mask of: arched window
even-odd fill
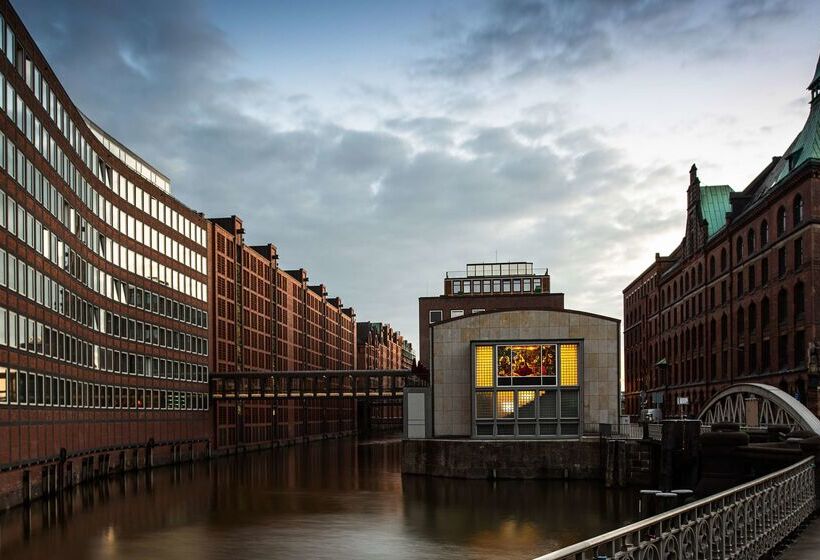
[[[760,227],[760,240],[761,248],[766,246],[769,241],[769,229],[767,221],[763,220]]]
[[[717,336],[716,323],[715,319],[712,319],[710,325],[710,337],[711,345],[715,345],[717,341]]]
[[[709,261],[709,273],[710,279],[714,277],[716,273],[716,264],[714,255],[711,255]]]
[[[698,284],[701,284],[703,280],[703,265],[699,262],[697,269],[697,280]]]
[[[794,199],[793,204],[793,225],[796,226],[803,221],[803,205],[802,196],[798,194]]]
[[[786,229],[786,210],[782,205],[778,210],[777,215],[777,233],[778,237],[784,234]]]
[[[721,338],[722,342],[726,342],[728,337],[728,321],[725,313],[721,318]]]
[[[747,236],[747,253],[750,257],[756,249],[756,238],[754,229],[749,229]]]
[[[768,328],[769,324],[770,316],[770,303],[768,297],[764,297],[761,303],[761,328],[764,329]]]
[[[781,289],[778,294],[777,308],[778,320],[778,324],[784,324],[786,321],[788,311],[787,308],[788,302],[788,298],[787,293],[785,289]]]
[[[799,320],[803,319],[805,310],[805,290],[803,282],[798,282],[794,288],[794,310],[795,320]]]
[[[725,271],[727,267],[727,253],[725,248],[724,247],[721,251],[720,263],[721,271],[721,272]]]
[[[736,241],[736,259],[738,262],[742,260],[743,254],[743,240],[739,235]]]
[[[737,327],[737,333],[740,338],[743,335],[745,330],[745,315],[744,311],[741,306],[737,311],[737,317],[736,321]]]

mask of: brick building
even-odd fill
[[[324,285],[309,285],[305,269],[283,270],[278,268],[278,254],[275,245],[251,246],[244,243],[245,232],[240,218],[210,218],[212,292],[211,309],[213,319],[211,368],[216,372],[309,370],[328,369],[353,369],[355,365],[355,315],[352,309],[343,307],[340,297],[330,298]]]
[[[560,310],[564,308],[564,293],[550,293],[550,279],[547,269],[537,275],[530,262],[515,262],[513,263],[490,263],[468,264],[466,272],[447,272],[444,282],[444,292],[441,296],[419,298],[419,363],[427,367],[430,362],[429,349],[430,326],[440,321],[480,312],[522,309],[545,309]]]
[[[172,197],[168,179],[85,117],[73,103],[9,3],[0,0],[0,155],[0,474],[0,494],[11,503],[65,483],[113,468],[168,461],[181,453],[204,453],[209,436],[208,407],[208,225],[205,219]]]
[[[273,277],[276,264],[276,248],[272,245],[254,247],[244,244],[244,231],[240,218],[233,217],[211,219],[210,234],[211,257],[210,262],[212,279],[211,290],[211,315],[214,325],[212,332],[211,371],[219,372],[238,371],[272,371],[274,361],[274,351],[272,342],[274,333]]]
[[[679,246],[667,257],[656,254],[654,262],[624,290],[625,402],[627,414],[637,414],[642,405],[651,407],[663,400],[667,411],[675,410],[676,397],[689,397],[689,412],[697,412],[713,394],[737,382],[759,382],[778,386],[819,413],[816,349],[820,338],[820,300],[817,296],[820,279],[820,66],[820,62],[809,87],[811,97],[810,112],[806,125],[782,157],[775,157],[745,189],[737,193],[728,186],[702,186],[695,165],[691,168],[687,199],[687,219],[685,235]]]
[[[412,346],[409,347],[410,356],[407,355],[408,348],[403,337],[400,332],[396,331],[388,324],[377,322],[358,322],[357,327],[357,368],[367,370],[402,369],[409,369],[413,366]]]

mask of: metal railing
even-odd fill
[[[534,560],[620,560],[701,559],[716,560],[740,558],[757,559],[772,549],[803,522],[815,509],[815,496],[814,459],[809,457],[789,467],[717,494],[545,555]]]
[[[611,439],[634,440],[639,440],[644,439],[644,428],[643,424],[629,423],[631,424],[599,424],[599,433],[602,438]],[[648,424],[648,433],[649,439],[660,441],[662,437],[662,424],[654,423]]]

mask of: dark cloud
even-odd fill
[[[281,92],[277,83],[236,74],[240,57],[224,33],[209,20],[200,3],[191,0],[135,2],[29,0],[18,6],[23,18],[77,105],[104,128],[170,176],[174,195],[209,216],[238,215],[244,219],[251,243],[276,242],[285,267],[306,266],[313,282],[324,282],[364,319],[389,321],[415,339],[418,296],[440,293],[443,272],[471,261],[494,258],[530,260],[551,268],[556,288],[568,290],[568,304],[615,315],[620,314],[620,289],[630,274],[602,263],[627,263],[650,254],[653,236],[679,230],[682,218],[677,210],[658,214],[656,200],[672,185],[681,185],[678,206],[683,204],[686,167],[631,166],[602,131],[575,127],[565,119],[565,107],[547,104],[531,107],[510,121],[487,126],[457,116],[443,108],[387,119],[368,129],[352,129],[315,110],[310,92]],[[436,72],[466,75],[498,66],[508,74],[597,64],[613,56],[611,28],[653,24],[671,16],[658,2],[601,1],[597,2],[507,2],[494,4],[492,21],[479,29],[468,30],[449,56],[429,62]],[[386,89],[354,84],[349,94],[393,105],[403,102]]]
[[[422,71],[450,80],[499,78],[504,79],[530,79],[547,77],[552,80],[572,80],[579,70],[592,72],[617,61],[624,44],[639,42],[642,48],[671,49],[686,46],[686,52],[712,57],[727,51],[760,29],[775,27],[794,17],[798,12],[795,6],[800,0],[679,0],[672,2],[665,0],[495,0],[486,3],[478,24],[468,28],[460,23],[449,33],[437,32],[442,44],[440,54],[422,59],[420,66]]]

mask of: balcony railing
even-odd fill
[[[802,523],[813,512],[815,505],[814,459],[809,457],[791,466],[750,482],[728,490],[537,558],[536,560],[595,560],[614,559],[625,560],[683,558],[719,560],[733,558],[757,559],[771,550]]]

